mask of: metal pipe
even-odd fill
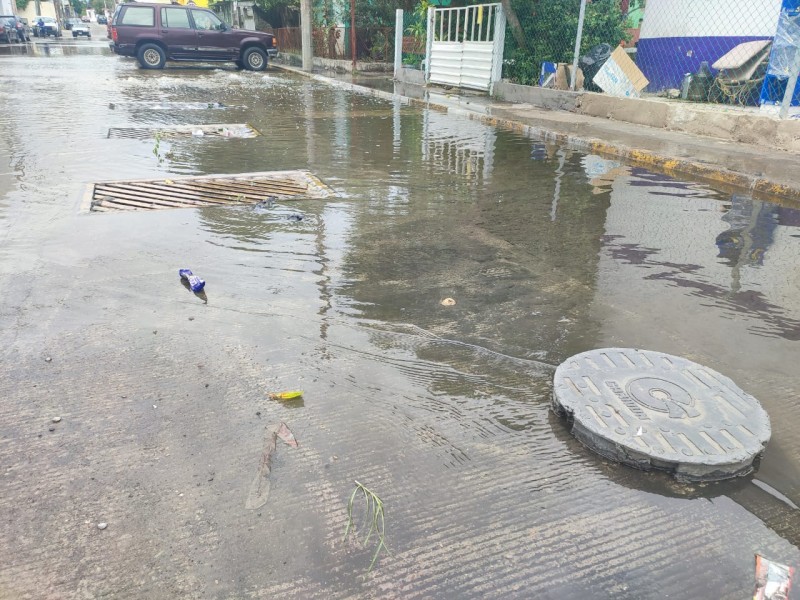
[[[313,69],[312,23],[313,16],[312,11],[312,0],[301,0],[301,36],[302,58],[302,70],[311,72]]]
[[[426,35],[426,45],[425,68],[425,81],[428,82],[430,75],[430,60],[434,34],[434,9],[431,5],[428,9]]]
[[[356,42],[356,23],[355,0],[350,0],[351,33],[350,37],[350,41],[352,60],[352,71],[355,72],[356,70],[356,59],[357,61],[356,50],[357,45]]]
[[[572,69],[570,80],[570,89],[574,91],[577,78],[577,71],[582,37],[585,14],[586,0],[581,0],[580,7],[578,25],[576,36],[573,60]]]
[[[394,70],[394,78],[399,79],[402,66],[402,56],[403,34],[404,13],[403,9],[396,9],[395,34]]]
[[[800,48],[795,48],[793,65],[790,72],[791,74],[787,82],[786,90],[784,95],[779,113],[779,117],[782,119],[786,118],[793,98],[798,78],[798,73],[800,70]]]

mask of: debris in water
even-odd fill
[[[379,542],[372,560],[367,571],[371,571],[382,549],[388,553],[388,549],[385,544],[385,530],[384,507],[383,503],[380,497],[359,482],[355,481],[355,488],[348,502],[348,521],[344,537],[345,541],[351,529],[355,531],[356,527],[353,515],[354,501],[357,495],[363,494],[366,504],[365,522],[369,521],[369,525],[364,542],[367,543],[374,531]]]
[[[286,425],[283,422],[267,427],[266,432],[266,436],[264,448],[258,470],[251,484],[247,499],[246,498],[245,507],[251,510],[259,508],[267,502],[270,491],[270,484],[269,477],[271,470],[271,458],[276,448],[277,440],[280,434],[282,440],[288,444],[293,445],[286,439],[289,435],[296,446],[296,441],[293,435]]]
[[[753,600],[784,600],[789,597],[791,582],[794,572],[794,568],[771,561],[759,555],[756,555],[756,579]]]
[[[188,282],[190,288],[193,292],[197,293],[203,290],[205,285],[205,281],[199,277],[193,274],[190,269],[179,269],[179,276]]]
[[[288,220],[298,222],[303,220],[303,215],[294,213],[296,214],[292,214],[287,217]]]
[[[288,445],[292,447],[298,447],[298,443],[295,437],[291,431],[285,423],[281,422],[277,432],[277,436]]]
[[[199,129],[192,131],[192,136],[199,137],[200,137],[204,136],[204,132],[202,129]]]
[[[635,435],[638,437],[642,436],[643,434],[643,428],[640,426],[637,431]]]
[[[164,182],[167,185],[174,185],[174,181],[170,179],[165,179]]]
[[[48,357],[45,358],[45,361],[49,363],[50,362],[52,361],[52,358],[48,356]]]
[[[59,423],[62,419],[60,416],[56,416],[52,418],[52,422],[55,423]]]
[[[274,205],[274,204],[277,199],[275,196],[268,196],[263,200],[258,201],[254,206],[254,208],[259,209],[271,209]]]
[[[102,522],[97,524],[98,529],[103,530],[107,528],[108,524],[104,522]]]
[[[453,306],[456,304],[456,300],[452,298],[448,297],[441,300],[440,304],[444,306]]]
[[[299,398],[303,396],[303,390],[294,390],[290,391],[270,393],[269,394],[270,399],[277,400],[289,400]]]

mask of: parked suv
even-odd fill
[[[268,56],[277,55],[277,43],[274,35],[255,31],[234,29],[219,19],[215,13],[209,10],[189,5],[148,3],[136,2],[119,5],[111,24],[111,49],[118,55],[136,57],[144,69],[162,69],[167,60],[180,61],[231,61],[241,68],[260,71],[267,67]]]

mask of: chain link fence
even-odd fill
[[[586,90],[604,91],[595,84],[594,78],[614,49],[620,44],[646,80],[646,85],[633,95],[657,95],[698,102],[744,106],[779,105],[792,78],[800,69],[798,46],[800,42],[800,0],[675,0],[594,0],[586,3],[583,24],[579,30],[581,0],[512,0],[506,5],[508,22],[503,69],[503,78],[524,85],[553,85],[559,64],[572,64],[575,58],[576,39],[580,39],[578,56]]]

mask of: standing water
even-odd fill
[[[541,143],[466,119],[350,93],[273,69],[265,73],[181,66],[150,73],[91,44],[0,57],[0,362],[0,491],[7,513],[0,526],[0,597],[295,598],[743,598],[752,592],[755,553],[795,567],[800,561],[800,422],[797,360],[800,337],[800,211],[791,206],[731,194]],[[772,440],[754,476],[716,484],[688,485],[604,461],[581,446],[550,409],[554,366],[573,354],[601,347],[643,348],[685,357],[725,374],[761,402],[773,422]],[[93,181],[308,169],[336,191],[335,199],[281,201],[253,206],[94,214],[79,210]],[[348,500],[357,479],[383,500],[387,549],[368,573],[378,540],[361,531],[344,539]],[[108,138],[109,129],[218,124],[247,122],[262,133],[255,138]],[[207,282],[203,298],[186,292],[175,272],[188,264]],[[299,446],[269,444],[278,422],[288,426]],[[303,390],[302,398],[283,402],[268,395],[285,390]],[[247,501],[255,477],[262,493],[258,509]]]

